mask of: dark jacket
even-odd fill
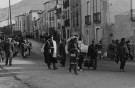
[[[9,53],[11,53],[9,52],[14,50],[13,44],[10,42],[5,42],[4,44],[4,48],[5,52]]]
[[[91,44],[88,48],[88,57],[90,57],[92,59],[96,59],[97,55],[97,46],[93,44]]]
[[[0,42],[0,51],[3,51],[4,50],[4,46],[3,42]]]
[[[123,61],[124,57],[125,59],[128,52],[128,50],[126,44],[124,42],[120,42],[122,43],[119,43],[117,50],[118,55],[121,61],[122,59]]]

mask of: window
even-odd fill
[[[65,8],[69,7],[69,0],[63,0],[63,8]]]
[[[73,26],[75,26],[75,13],[73,13]]]
[[[76,13],[76,24],[78,27],[79,23],[79,13]]]
[[[90,25],[91,23],[91,15],[87,15],[86,17],[85,15],[85,23],[86,25]]]
[[[101,23],[101,0],[93,0],[94,9],[93,16],[94,16],[93,19],[95,23]]]
[[[20,27],[21,25],[21,20],[20,22]]]
[[[67,30],[67,38],[71,37],[70,36],[70,32],[71,31]]]
[[[94,13],[94,15],[93,19],[95,23],[101,23],[101,12],[96,12],[98,13]]]

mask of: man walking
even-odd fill
[[[118,56],[120,60],[120,70],[121,72],[125,71],[124,67],[125,69],[126,57],[128,53],[128,51],[127,46],[125,42],[125,38],[122,38],[121,41],[118,46],[118,51],[117,49],[118,53]]]
[[[48,69],[52,69],[51,68],[50,66],[52,62],[53,65],[53,69],[56,70],[57,69],[56,65],[57,61],[56,57],[57,55],[56,56],[57,51],[57,47],[56,43],[53,39],[53,37],[51,34],[49,38],[50,38],[50,39],[46,41],[45,45],[44,46],[44,51],[45,63],[47,63],[48,67]]]
[[[12,64],[13,51],[13,47],[14,48],[12,43],[10,42],[8,38],[7,38],[4,44],[5,53],[6,57],[5,65],[7,65],[11,66]]]

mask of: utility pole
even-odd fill
[[[9,1],[9,15],[10,25],[10,29],[12,32],[13,33],[12,27],[12,23],[11,12],[11,5],[10,0]]]

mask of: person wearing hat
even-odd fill
[[[124,67],[125,68],[126,61],[126,57],[128,52],[127,46],[125,40],[125,38],[122,38],[120,43],[118,44],[118,48],[117,49],[118,55],[120,62],[120,70],[121,72],[125,71]]]

